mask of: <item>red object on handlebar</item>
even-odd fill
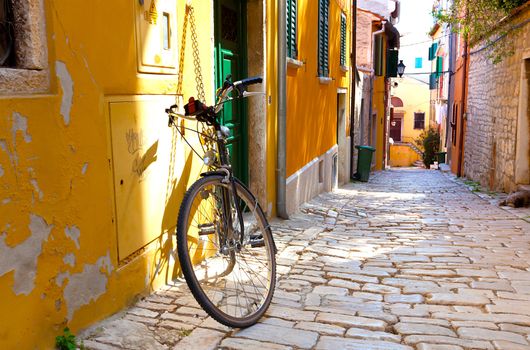
[[[186,116],[192,116],[200,113],[206,110],[207,106],[200,101],[199,100],[195,100],[194,97],[190,97],[189,100],[188,105],[187,103],[184,107]]]

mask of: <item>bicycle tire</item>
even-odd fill
[[[225,232],[220,229],[221,219],[219,215],[219,192],[231,185],[222,183],[224,176],[210,175],[197,180],[187,191],[180,207],[177,225],[177,244],[178,256],[182,272],[190,290],[201,307],[214,319],[224,325],[236,328],[243,328],[255,324],[267,310],[272,300],[276,281],[275,247],[271,231],[264,213],[252,194],[241,182],[236,181],[237,199],[243,204],[245,233],[244,244],[238,249],[225,252],[226,245],[222,243]],[[202,212],[198,206],[205,202],[205,208]],[[211,267],[205,267],[208,263],[212,263]],[[234,221],[236,227],[240,221]],[[256,228],[260,234],[254,233]],[[211,232],[214,226],[216,232]],[[200,237],[207,237],[206,241]],[[209,198],[214,199],[208,203]]]

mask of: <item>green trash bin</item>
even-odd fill
[[[438,164],[445,164],[446,160],[446,153],[448,152],[438,152],[436,153],[437,157]]]
[[[375,148],[370,146],[358,145],[354,147],[359,150],[358,151],[357,173],[354,175],[356,179],[360,181],[367,182],[369,178],[371,167],[373,153],[375,152]]]

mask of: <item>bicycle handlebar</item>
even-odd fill
[[[261,76],[254,76],[256,77],[251,77],[234,82],[233,85],[236,86],[240,85],[247,86],[251,85],[256,84],[262,83],[263,79]]]
[[[222,88],[216,96],[217,100],[216,105],[209,107],[202,102],[191,98],[189,102],[185,107],[185,114],[183,115],[177,112],[178,106],[174,105],[164,111],[171,116],[169,125],[171,122],[171,118],[174,117],[183,118],[189,120],[205,121],[210,125],[217,123],[215,120],[216,116],[222,109],[224,103],[235,98],[228,97],[229,95],[235,88],[238,94],[237,98],[242,98],[262,94],[261,92],[249,92],[245,91],[245,87],[255,84],[263,83],[263,78],[260,76],[251,77],[240,80],[233,83],[229,81],[231,76],[227,76]]]

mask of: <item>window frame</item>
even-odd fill
[[[424,130],[425,128],[425,112],[414,112],[414,124],[413,126],[414,130]],[[424,116],[423,117],[421,121],[422,125],[423,123],[422,127],[417,127],[417,123],[420,121],[416,117],[420,115]]]
[[[4,62],[0,62],[0,68],[9,68],[14,60],[15,56],[14,45],[14,33],[13,16],[12,5],[10,0],[0,0],[0,18],[5,17],[4,21],[0,22],[4,31],[4,35],[11,39],[6,48],[6,50],[3,54],[5,55]]]
[[[0,96],[7,95],[32,94],[48,92],[50,87],[50,70],[48,64],[48,52],[46,26],[45,6],[44,1],[19,0],[10,2],[14,20],[13,26],[14,36],[14,65],[9,67],[3,66],[0,67]]]

